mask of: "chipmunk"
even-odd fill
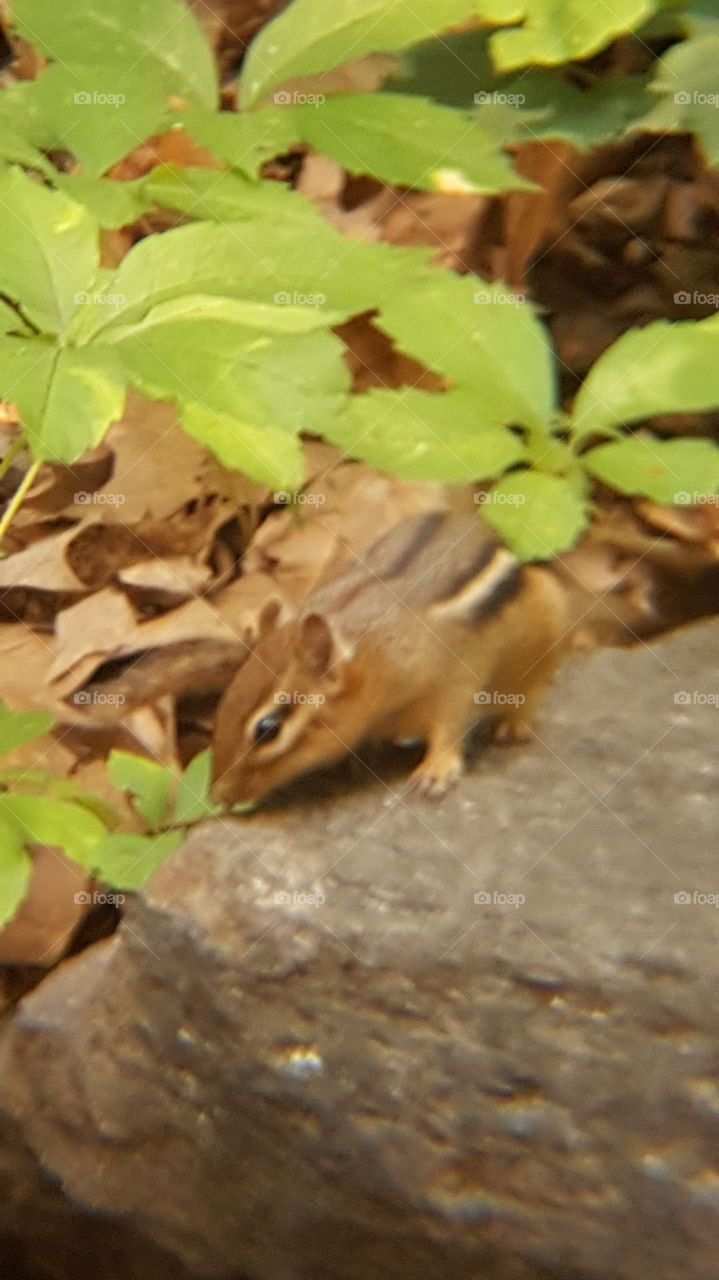
[[[280,785],[352,752],[364,739],[423,740],[426,753],[411,779],[423,794],[440,797],[459,776],[463,766],[462,744],[466,731],[482,717],[502,715],[497,735],[505,741],[527,739],[534,710],[567,645],[568,615],[565,591],[549,570],[519,562],[478,518],[441,510],[408,517],[379,539],[364,555],[313,590],[296,619],[277,626],[278,606],[270,603],[262,615],[256,645],[231,682],[219,707],[214,740],[214,796],[221,802],[256,802]]]

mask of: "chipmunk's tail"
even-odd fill
[[[665,533],[654,535],[642,531],[638,526],[617,528],[609,522],[592,527],[576,550],[555,559],[550,566],[566,593],[572,645],[579,648],[624,645],[649,638],[693,619],[719,611],[719,561],[711,549],[701,544],[689,544]]]

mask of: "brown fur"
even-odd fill
[[[364,738],[423,739],[427,749],[414,780],[428,794],[442,794],[462,770],[462,739],[471,724],[489,715],[502,717],[500,731],[504,737],[526,736],[535,708],[565,646],[566,616],[564,592],[549,572],[534,566],[518,566],[476,517],[444,514],[440,520],[428,521],[426,515],[403,521],[350,567],[314,591],[298,619],[280,628],[266,625],[254,650],[231,683],[219,710],[214,744],[216,797],[224,801],[253,801],[307,771],[329,763],[355,749]],[[268,714],[284,716],[277,738],[255,744],[257,720]],[[483,692],[503,698],[477,704],[474,696]]]

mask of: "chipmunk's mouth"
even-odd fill
[[[225,776],[216,779],[211,786],[211,795],[214,802],[222,807],[223,812],[243,813],[255,808],[259,802],[259,798],[249,795],[233,786],[231,777]]]

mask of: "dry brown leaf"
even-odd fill
[[[164,520],[187,503],[202,496],[201,480],[206,453],[179,426],[175,409],[165,402],[151,402],[131,391],[122,420],[109,427],[104,443],[115,455],[112,476],[97,494],[92,495],[87,504],[103,510],[103,518],[130,524],[146,519]]]
[[[158,164],[175,164],[187,167],[205,167],[215,169],[224,167],[214,154],[197,144],[183,128],[173,128],[167,132],[149,139],[138,146],[126,157],[113,166],[108,175],[111,179],[132,180],[145,175]]]
[[[383,219],[399,201],[394,189],[378,183],[370,183],[370,194],[350,208],[346,207],[343,200],[348,184],[347,176],[343,168],[328,157],[309,151],[305,155],[295,185],[296,189],[315,205],[326,221],[346,236],[372,242],[385,238]]]
[[[355,391],[360,392],[375,386],[390,387],[409,385],[431,392],[442,390],[446,384],[437,374],[394,348],[389,338],[373,325],[371,318],[366,314],[354,318],[337,327],[336,331],[347,347],[346,360],[353,374]]]
[[[435,192],[408,192],[397,189],[392,192],[392,199],[383,210],[377,201],[375,208],[381,240],[400,245],[428,246],[435,250],[433,261],[439,267],[464,273],[473,269],[478,229],[491,205],[490,197],[480,195],[451,195]]]
[[[0,587],[23,587],[58,593],[81,593],[86,589],[83,581],[73,570],[67,559],[67,548],[76,536],[76,529],[71,529],[66,532],[43,538],[4,560],[0,560]]]
[[[42,466],[11,526],[10,532],[16,540],[21,532],[23,545],[33,536],[43,536],[42,520],[55,520],[63,508],[71,508],[67,518],[82,519],[87,513],[87,506],[84,500],[84,495],[103,486],[111,475],[113,463],[111,451],[105,443],[88,452],[71,466],[52,465],[46,464]]]
[[[81,668],[87,676],[101,662],[119,654],[129,635],[133,635],[137,627],[137,615],[126,595],[115,588],[108,588],[92,595],[59,613],[56,622],[54,651],[55,659],[49,674],[50,681],[57,682],[71,670],[77,678],[74,684],[79,685],[83,677],[77,669]]]
[[[0,699],[16,710],[43,708],[48,707],[48,673],[54,656],[52,636],[31,630],[26,624],[17,622],[0,624]]]
[[[364,549],[387,529],[406,516],[422,511],[473,501],[469,487],[458,487],[454,490],[440,484],[397,480],[361,464],[345,463],[331,469],[306,488],[299,516],[293,511],[283,510],[271,514],[258,529],[245,555],[243,566],[247,573],[268,573],[295,607],[321,579],[338,567],[350,552]]]
[[[139,604],[147,601],[161,608],[171,608],[188,598],[201,594],[211,585],[213,575],[208,566],[199,564],[188,556],[170,556],[163,559],[155,558],[138,561],[121,570],[118,575],[118,585],[127,588],[132,600]]]
[[[34,865],[28,892],[15,918],[0,931],[0,964],[25,964],[49,967],[61,958],[79,921],[89,908],[86,900],[92,882],[83,869],[69,859],[60,850],[37,846],[29,851]]]
[[[156,618],[139,622],[123,594],[114,590],[100,593],[59,614],[55,647],[56,659],[51,672],[53,701],[68,699],[64,718],[104,723],[126,718],[127,708],[155,700],[164,693],[178,694],[191,687],[220,689],[246,654],[246,644],[256,636],[259,615],[269,599],[274,598],[289,612],[275,583],[263,574],[250,574],[231,583],[213,598],[197,598]],[[127,659],[129,665],[119,674],[104,680],[96,676],[103,663]]]

